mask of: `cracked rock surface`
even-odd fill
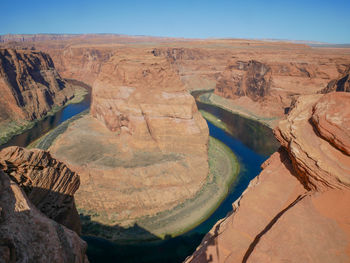
[[[216,224],[206,236],[194,254],[186,259],[186,262],[349,262],[350,258],[350,190],[349,186],[350,172],[350,157],[347,153],[348,123],[350,115],[350,109],[340,105],[348,105],[349,93],[338,92],[324,95],[303,96],[299,98],[289,116],[279,124],[275,131],[276,136],[283,146],[262,165],[263,171],[252,181],[247,189],[237,201],[233,204],[234,212]]]

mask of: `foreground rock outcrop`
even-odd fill
[[[277,139],[281,142],[281,149],[270,157],[262,166],[264,170],[250,184],[248,188],[239,199],[233,204],[234,212],[216,224],[206,236],[197,250],[186,262],[341,262],[350,262],[350,212],[349,208],[350,198],[350,157],[348,153],[349,120],[350,114],[349,108],[343,106],[349,104],[350,97],[348,93],[338,92],[324,95],[303,96],[299,98],[286,120],[281,121],[275,131]]]
[[[0,166],[3,171],[24,190],[29,200],[44,214],[50,218],[80,234],[81,229],[79,217],[76,209],[73,195],[78,189],[80,184],[80,180],[78,175],[70,170],[65,164],[51,157],[50,153],[38,149],[28,150],[18,147],[9,147],[0,151]]]
[[[147,222],[153,223],[152,217],[161,212],[169,211],[197,194],[205,183],[208,175],[208,160],[207,147],[209,131],[205,121],[198,111],[193,97],[187,92],[171,64],[164,58],[155,56],[148,49],[125,49],[122,53],[116,54],[104,66],[93,86],[91,113],[72,123],[66,131],[56,139],[50,150],[54,156],[63,161],[81,175],[81,186],[76,195],[77,205],[79,212],[89,217],[92,222],[100,225],[103,230],[95,231],[96,227],[85,228],[85,233],[102,236],[114,240],[119,240],[123,228],[131,228],[135,224],[155,234],[165,234],[153,229],[147,229]],[[138,233],[132,233],[132,237],[137,239]]]
[[[79,186],[79,178],[63,164],[50,157],[49,153],[38,150],[31,151],[16,147],[5,148],[0,153],[0,262],[62,262],[87,263],[86,250],[88,245],[76,234],[78,222],[71,222],[78,218],[69,214],[76,214],[72,195]],[[74,230],[69,229],[59,223],[65,224]]]
[[[20,130],[21,126],[25,126],[29,122],[43,117],[55,107],[61,106],[74,96],[74,91],[72,87],[63,80],[55,69],[50,56],[42,52],[38,52],[26,50],[4,49],[0,49],[0,134],[2,138],[10,135],[16,133],[16,125]]]

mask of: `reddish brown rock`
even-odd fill
[[[248,188],[233,205],[234,211],[224,219],[218,222],[206,236],[197,250],[186,262],[350,262],[350,210],[348,209],[350,200],[350,156],[342,151],[331,141],[335,138],[342,142],[347,135],[347,121],[349,109],[340,106],[346,104],[349,98],[346,93],[333,93],[325,95],[302,96],[296,102],[294,107],[286,120],[281,121],[275,133],[283,146],[278,153],[273,154],[262,166],[264,170],[250,184]],[[311,122],[313,116],[325,116],[331,120],[329,125],[334,133],[334,137],[326,136],[320,137],[313,125],[318,125],[324,121]],[[331,108],[336,100],[339,106]],[[341,108],[341,113],[337,112]]]
[[[266,97],[270,93],[271,77],[271,68],[263,63],[254,60],[250,60],[252,61],[246,62],[239,61],[235,65],[229,66],[223,77],[219,79],[215,90],[216,94],[220,95],[226,98],[230,98],[232,99],[243,96],[246,96],[250,98],[254,101],[260,100]],[[242,71],[242,73],[237,75],[231,73],[231,69],[233,68],[237,70]]]
[[[208,162],[207,147],[209,131],[205,121],[198,111],[193,97],[188,93],[176,72],[166,58],[154,56],[150,49],[126,49],[112,57],[103,67],[98,79],[94,82],[92,96],[91,114],[80,119],[70,125],[66,132],[59,136],[50,148],[54,156],[66,163],[81,175],[81,186],[76,195],[77,206],[84,215],[90,215],[92,221],[107,226],[117,226],[112,230],[97,233],[99,235],[114,240],[120,239],[120,227],[128,228],[137,223],[139,227],[146,227],[139,222],[149,216],[154,216],[158,213],[167,211],[195,196],[206,182],[208,173]],[[151,233],[160,235],[165,233],[155,231]]]
[[[333,93],[326,96],[322,97],[318,103],[314,106],[311,120],[314,126],[322,137],[326,140],[332,144],[337,148],[350,156],[350,112],[348,108],[350,104],[350,94],[346,93]]]
[[[279,119],[287,112],[293,99],[300,95],[315,94],[325,87],[332,80],[338,78],[339,73],[344,73],[350,62],[349,48],[323,48],[313,47],[303,44],[235,39],[216,39],[204,40],[148,37],[138,37],[118,35],[89,35],[16,35],[4,36],[2,46],[12,47],[33,48],[47,52],[52,58],[58,70],[63,77],[77,79],[92,85],[100,72],[103,64],[116,53],[123,53],[131,44],[136,48],[149,48],[153,55],[159,57],[164,57],[168,60],[179,75],[187,90],[214,89],[218,85],[214,95],[220,95],[219,99],[215,101],[235,112],[264,121],[271,118]],[[270,69],[265,76],[256,78],[248,77],[251,81],[247,86],[241,76],[247,76],[247,66],[250,61],[256,61]],[[238,88],[237,84],[242,82],[243,86]],[[253,71],[258,73],[258,65]],[[251,90],[246,88],[251,86]]]
[[[46,53],[24,50],[4,49],[0,49],[0,124],[9,120],[30,120],[39,119],[44,116],[55,106],[61,106],[69,99],[73,96],[73,89],[62,79],[55,69],[51,59]]]
[[[286,119],[280,122],[275,134],[281,145],[287,149],[294,167],[305,187],[309,189],[320,190],[326,187],[339,188],[343,188],[350,185],[350,165],[349,156],[338,150],[338,146],[345,140],[341,138],[348,138],[348,125],[349,107],[334,107],[334,103],[341,105],[347,105],[349,98],[349,94],[345,93],[338,94],[315,95],[305,96],[298,99],[293,109]],[[321,133],[326,134],[327,127],[322,116],[326,115],[329,122],[328,127],[332,128],[325,137],[321,137],[314,133],[317,128]],[[329,143],[335,143],[336,147]],[[342,128],[336,129],[337,126]],[[334,134],[330,134],[333,130]]]
[[[24,192],[16,183],[11,180],[7,174],[0,170],[0,258],[1,262],[36,262],[40,263],[55,262],[89,263],[85,254],[87,246],[85,242],[73,231],[48,218],[35,207],[26,196]]]
[[[336,91],[339,92],[350,92],[350,65],[348,65],[343,74],[340,75],[339,78],[332,80],[328,83],[327,87],[320,91],[323,93],[323,94]]]
[[[64,164],[51,157],[50,153],[38,149],[28,150],[18,147],[9,147],[0,151],[0,169],[4,172],[24,190],[30,202],[36,206],[43,214],[61,224],[73,230],[79,234],[81,230],[80,221],[76,208],[73,195],[79,187],[80,182],[79,177],[75,172],[73,172]]]

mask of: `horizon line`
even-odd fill
[[[21,35],[31,36],[34,35],[70,35],[74,36],[85,35],[112,35],[119,36],[140,37],[163,38],[181,39],[188,40],[247,40],[264,41],[268,41],[272,42],[275,41],[288,42],[296,44],[304,44],[327,45],[350,45],[350,43],[337,43],[325,42],[313,40],[287,39],[283,38],[252,38],[230,37],[192,37],[194,38],[188,37],[178,37],[170,36],[148,35],[133,35],[118,33],[0,33],[0,36]]]

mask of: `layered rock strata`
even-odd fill
[[[72,88],[62,79],[55,69],[51,59],[46,53],[24,50],[4,49],[0,49],[0,123],[9,120],[33,120],[38,119],[44,116],[55,106],[61,106],[69,99],[73,97],[74,93]]]
[[[216,86],[215,92],[220,95],[226,98],[231,98],[231,99],[243,96],[246,96],[250,98],[254,101],[260,100],[270,94],[271,76],[271,68],[263,63],[254,60],[247,62],[240,62],[236,64],[234,68],[242,71],[242,75],[236,75],[232,74],[231,67],[224,73],[224,77],[219,80]]]
[[[102,225],[129,227],[145,216],[153,216],[160,212],[169,210],[195,195],[205,183],[208,175],[207,149],[208,137],[208,127],[198,111],[194,99],[185,89],[177,74],[165,58],[155,57],[150,50],[140,49],[129,49],[115,55],[104,66],[93,86],[91,114],[82,118],[71,124],[67,131],[58,137],[50,149],[54,156],[66,162],[81,175],[81,186],[76,195],[78,209],[85,215],[89,215],[91,220]],[[112,239],[118,239],[118,234],[111,231],[99,235]]]
[[[252,117],[256,116],[260,119],[267,118],[281,118],[287,112],[293,99],[301,95],[314,94],[326,87],[329,82],[338,77],[339,73],[343,73],[350,61],[349,49],[337,47],[322,48],[303,44],[249,40],[219,39],[204,40],[139,37],[116,35],[59,35],[12,35],[3,37],[4,41],[1,45],[7,47],[18,47],[41,50],[49,53],[62,77],[78,79],[92,85],[101,70],[104,63],[117,52],[122,52],[130,46],[140,49],[151,46],[153,55],[159,57],[165,57],[174,67],[180,76],[187,90],[210,89],[215,89],[213,102],[239,113]],[[249,75],[247,70],[252,61],[257,65],[261,64],[270,69],[265,77],[256,82],[259,78],[251,78],[253,82],[243,81],[242,77]],[[269,93],[262,92],[265,87],[269,87]],[[266,84],[261,83],[262,79],[266,80]],[[239,86],[241,82],[243,86]]]
[[[350,258],[350,213],[348,208],[350,200],[350,157],[344,150],[349,135],[348,122],[350,115],[349,109],[340,107],[349,104],[350,95],[340,92],[321,95],[303,96],[299,98],[287,119],[283,120],[275,131],[277,139],[281,142],[281,149],[270,157],[263,165],[263,171],[250,184],[248,188],[239,199],[233,205],[234,211],[224,219],[217,223],[206,236],[197,250],[186,262],[341,262],[348,262]],[[321,135],[318,131],[327,131],[326,135]],[[331,131],[333,136],[328,136]],[[339,107],[333,107],[337,103]]]
[[[33,204],[44,214],[48,217],[80,234],[81,229],[79,216],[76,209],[73,195],[78,189],[80,184],[80,180],[78,175],[70,170],[65,164],[51,157],[49,152],[36,149],[32,150],[28,150],[18,147],[9,147],[0,151],[0,160],[1,170],[8,174],[12,180],[18,184],[25,192],[29,200]]]
[[[345,92],[350,92],[350,65],[348,65],[344,72],[339,77],[339,78],[331,80],[326,87],[320,92],[323,93],[323,94],[336,91]]]
[[[77,175],[69,170],[65,165],[55,160],[46,152],[38,150],[30,151],[16,147],[5,148],[0,153],[0,262],[58,262],[89,263],[85,253],[88,245],[72,230],[79,231],[79,222],[74,205],[73,195],[79,184],[79,179]],[[59,223],[67,225],[70,229]]]

